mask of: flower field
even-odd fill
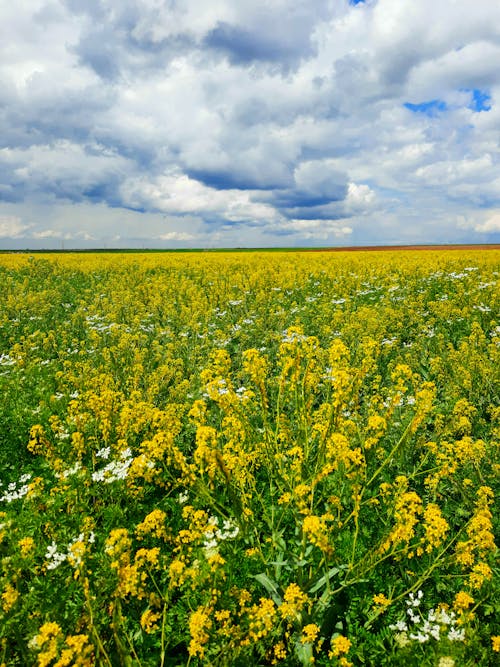
[[[409,665],[445,667],[496,664],[500,654],[498,517],[500,425],[500,250],[431,250],[341,253],[274,252],[0,255],[0,665],[213,666],[304,665],[362,666]]]

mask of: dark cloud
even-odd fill
[[[190,177],[199,181],[205,185],[218,190],[230,190],[234,189],[245,190],[259,190],[264,191],[273,190],[283,184],[273,182],[264,176],[258,177],[258,175],[252,177],[247,174],[244,169],[239,171],[235,168],[231,171],[200,170],[186,168],[186,174]]]
[[[310,57],[314,52],[309,40],[302,39],[298,43],[293,40],[293,35],[267,35],[257,31],[250,31],[240,26],[219,22],[217,26],[208,33],[204,40],[204,46],[226,54],[231,62],[236,65],[247,65],[256,62],[262,62],[278,64],[286,69],[291,66],[296,66],[302,58]]]

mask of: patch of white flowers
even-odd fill
[[[285,330],[282,335],[282,342],[290,344],[303,342],[307,340],[307,336],[294,331]]]
[[[59,551],[57,543],[54,541],[48,546],[45,554],[45,558],[47,562],[46,566],[47,570],[54,570],[67,560],[69,556],[73,559],[74,565],[79,566],[82,562],[81,556],[72,548],[78,543],[85,543],[85,538],[84,533],[81,533],[68,544],[67,552]],[[95,534],[91,531],[87,540],[87,544],[93,544],[95,541]]]
[[[209,557],[218,552],[219,541],[236,538],[239,532],[239,528],[233,520],[229,519],[224,520],[222,524],[222,528],[219,527],[219,517],[211,516],[208,521],[210,528],[204,534],[203,548],[206,556]]]
[[[22,498],[27,495],[29,489],[29,485],[28,483],[32,476],[31,474],[27,473],[28,474],[23,474],[17,482],[11,482],[7,487],[2,496],[0,496],[0,502],[5,502],[9,503],[15,500]]]
[[[0,354],[0,366],[11,366],[15,364],[16,360],[12,358],[9,354]]]
[[[419,590],[416,594],[411,592],[406,602],[406,612],[407,618],[389,626],[389,630],[396,631],[395,640],[400,647],[406,646],[413,641],[423,644],[433,639],[438,642],[444,638],[452,642],[465,640],[465,630],[457,628],[456,614],[452,611],[448,611],[442,607],[430,610],[425,617],[420,608],[423,597],[423,591]]]
[[[66,479],[77,474],[81,469],[82,466],[81,466],[80,462],[76,462],[73,466],[65,470],[60,473],[55,473],[55,476],[60,479]]]
[[[130,448],[127,448],[121,452],[119,459],[112,461],[102,468],[92,473],[92,480],[96,482],[103,482],[109,484],[115,481],[123,480],[127,477],[129,468],[133,460],[132,453]],[[107,458],[109,455],[108,448],[104,448],[96,454],[102,458]]]

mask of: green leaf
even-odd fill
[[[308,643],[302,644],[299,640],[295,645],[295,653],[297,658],[304,667],[310,665],[313,655],[312,644]]]
[[[343,570],[347,569],[347,565],[342,565],[335,567],[331,568],[327,573],[318,579],[314,585],[309,588],[309,592],[313,593],[319,590],[329,582],[331,578]]]
[[[266,573],[261,573],[253,576],[260,583],[261,583],[268,592],[275,603],[279,605],[282,603],[282,599],[279,593],[278,588],[276,582],[272,581]]]

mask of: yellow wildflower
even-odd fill
[[[386,597],[382,592],[381,594],[377,594],[373,596],[373,600],[376,610],[383,613],[387,607],[391,604],[391,600]]]
[[[278,643],[274,645],[273,650],[273,658],[271,664],[276,665],[280,661],[285,659],[287,655],[286,647],[283,641],[279,641]]]
[[[475,589],[479,589],[483,584],[485,580],[490,580],[492,577],[492,570],[485,562],[481,562],[474,565],[469,577],[470,586]]]
[[[449,528],[447,521],[443,517],[439,506],[430,502],[424,512],[424,524],[426,547],[426,552],[429,553],[435,548],[439,547],[445,538]]]
[[[132,542],[127,530],[128,529],[113,529],[106,541],[105,546],[105,551],[108,556],[113,559],[112,567],[117,568],[121,562],[127,562],[129,558],[129,552]]]
[[[456,594],[455,599],[453,605],[455,609],[459,610],[463,610],[467,609],[474,603],[474,599],[467,593],[463,591]]]
[[[166,539],[167,535],[166,530],[166,513],[159,509],[155,509],[146,516],[142,523],[138,524],[136,528],[136,534],[140,540],[145,535],[153,535],[154,537]]]
[[[346,653],[350,650],[352,643],[350,640],[342,635],[338,635],[331,640],[331,649],[329,653],[329,658],[336,657]]]
[[[2,607],[5,612],[7,612],[14,606],[17,601],[19,597],[19,593],[15,587],[11,583],[7,583],[3,592],[1,596],[2,602]]]
[[[209,631],[212,625],[209,610],[204,607],[198,607],[198,609],[191,614],[189,621],[189,629],[191,638],[188,649],[189,656],[203,658],[206,650],[206,645],[209,640]]]
[[[20,549],[21,555],[25,558],[31,555],[35,547],[35,543],[33,538],[29,537],[25,537],[18,541],[18,545]]]
[[[320,629],[316,624],[312,623],[308,624],[302,628],[301,642],[302,644],[313,643],[319,635]]]
[[[159,629],[157,622],[161,617],[161,613],[155,612],[151,609],[147,609],[141,616],[140,623],[141,627],[147,634],[151,634]]]
[[[290,583],[285,591],[283,598],[283,602],[279,608],[279,612],[282,617],[289,620],[295,618],[309,601],[307,594],[302,591],[296,583]]]
[[[276,613],[276,606],[272,599],[261,598],[258,605],[255,604],[251,607],[249,615],[249,638],[253,641],[258,641],[266,636],[273,630]]]
[[[95,663],[93,652],[94,646],[88,643],[88,636],[83,634],[78,635],[71,635],[66,638],[65,643],[61,651],[60,657],[53,667],[92,667]]]

